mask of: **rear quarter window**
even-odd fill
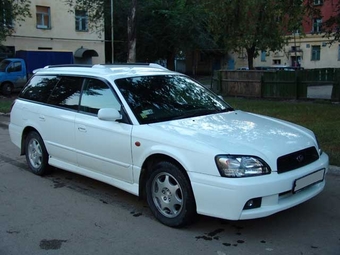
[[[56,76],[33,76],[31,80],[29,82],[24,88],[19,95],[19,98],[21,98],[33,101],[46,103],[49,97],[55,86],[58,82],[61,79]]]

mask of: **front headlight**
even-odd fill
[[[261,175],[270,174],[271,170],[269,166],[265,162],[259,158],[252,156],[225,155],[218,155],[215,157],[215,161],[221,176],[234,178],[241,177],[246,177],[257,176]]]

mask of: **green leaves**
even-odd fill
[[[5,40],[7,36],[11,35],[14,31],[14,23],[20,24],[20,23],[24,21],[26,17],[31,17],[31,14],[29,9],[30,7],[31,1],[29,0],[19,0],[15,1],[11,0],[3,0],[1,1],[0,2],[0,46],[3,40]]]
[[[273,50],[280,50],[287,40],[287,36],[290,32],[292,27],[301,26],[301,22],[302,18],[305,13],[305,9],[300,0],[283,1],[279,0],[270,1],[266,0],[212,0],[209,6],[210,13],[209,18],[209,31],[214,34],[214,38],[217,38],[219,43],[228,50],[238,51],[241,49],[246,49],[248,56],[249,67],[252,68],[252,59],[256,57],[260,51]]]

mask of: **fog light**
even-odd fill
[[[252,207],[254,203],[254,201],[253,200],[249,200],[246,204],[246,207]]]
[[[245,205],[243,209],[245,210],[250,209],[259,208],[261,205],[262,198],[254,198],[249,200],[248,200]]]

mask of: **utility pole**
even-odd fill
[[[111,0],[111,60],[112,58],[111,62],[113,65],[114,61],[114,25],[113,10],[113,0]]]

